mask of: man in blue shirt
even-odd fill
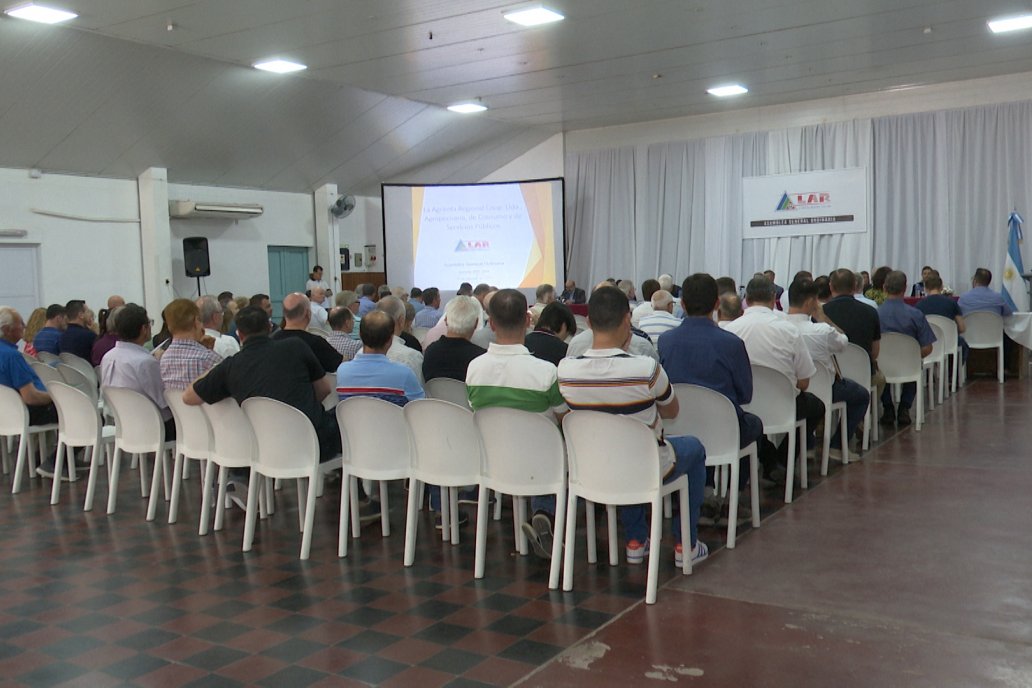
[[[386,354],[393,344],[395,324],[392,318],[385,311],[374,310],[361,320],[360,333],[364,348],[353,360],[342,363],[337,370],[337,392],[341,400],[356,396],[372,396],[403,406],[410,401],[424,398],[425,394],[412,370],[406,365],[390,361]]]
[[[423,298],[424,308],[417,313],[413,323],[415,327],[433,328],[438,322],[443,313],[439,289],[432,287],[423,291]]]
[[[59,304],[52,304],[47,308],[45,325],[36,335],[33,340],[33,345],[38,352],[46,352],[55,355],[59,355],[59,343],[62,335],[67,326],[66,307]]]
[[[992,278],[992,272],[985,268],[978,268],[972,279],[972,289],[962,295],[958,301],[962,314],[966,315],[971,312],[980,311],[994,312],[1004,317],[1009,317],[1013,313],[1011,308],[999,293],[988,288]]]
[[[376,308],[376,302],[372,299],[377,290],[374,285],[370,283],[365,283],[359,286],[359,309],[357,315],[361,318],[371,311]]]
[[[24,321],[17,311],[7,306],[0,306],[0,384],[15,390],[29,409],[29,421],[31,425],[47,424],[57,422],[57,413],[50,396],[41,380],[31,368],[17,348],[17,343],[24,335]]]
[[[879,308],[878,312],[882,333],[894,332],[913,337],[919,344],[922,358],[928,356],[931,352],[935,337],[923,313],[916,308],[906,305],[903,299],[906,287],[906,275],[900,271],[892,271],[886,278],[883,289],[886,295],[886,300]],[[892,400],[891,386],[886,385],[881,398],[884,411],[880,423],[888,425],[896,423],[901,427],[909,425],[911,421],[909,410],[916,395],[916,383],[906,383],[902,385],[898,414]]]
[[[927,316],[935,315],[953,320],[956,324],[958,333],[958,342],[961,346],[963,360],[967,360],[969,347],[961,335],[965,332],[966,326],[958,301],[942,294],[943,283],[938,271],[932,270],[924,278],[924,289],[927,295],[914,306]]]

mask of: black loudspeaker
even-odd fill
[[[183,246],[185,270],[188,277],[204,277],[211,275],[207,237],[189,237],[183,239]]]

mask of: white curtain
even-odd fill
[[[1032,218],[1032,101],[946,111],[857,120],[778,130],[567,155],[569,273],[580,282],[591,283],[610,276],[641,280],[666,272],[678,279],[698,270],[747,280],[754,272],[773,268],[784,286],[800,268],[823,274],[836,268],[871,269],[885,263],[915,276],[926,263],[939,269],[947,283],[962,292],[976,266],[1001,271],[1007,238],[1006,220],[1012,209]],[[871,228],[867,233],[743,241],[741,225],[742,177],[846,168],[867,167]]]

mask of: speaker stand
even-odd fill
[[[202,277],[198,276],[196,277],[197,283],[197,297],[198,299],[202,296],[201,291],[201,278]]]

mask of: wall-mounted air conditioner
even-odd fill
[[[244,219],[257,217],[263,214],[263,207],[259,204],[247,204],[212,202],[198,202],[187,200],[171,200],[169,204],[169,217],[175,219],[199,219],[203,218]]]

